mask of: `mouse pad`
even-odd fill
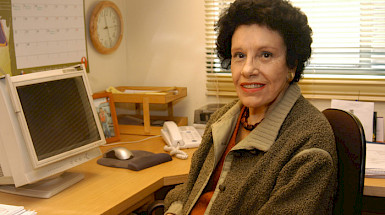
[[[107,158],[103,157],[97,160],[98,164],[110,167],[122,168],[126,168],[132,170],[137,171],[153,166],[166,162],[171,161],[172,159],[170,155],[166,153],[154,153],[146,151],[140,150],[130,150],[134,156],[130,159],[126,160],[120,160],[113,158]]]

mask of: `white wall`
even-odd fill
[[[97,53],[90,42],[88,30],[87,29],[88,43],[88,54],[90,65],[89,77],[94,91],[104,90],[107,86],[182,86],[188,88],[188,96],[174,105],[175,116],[189,116],[189,124],[193,123],[194,110],[208,103],[217,102],[226,102],[232,99],[222,99],[210,98],[205,95],[205,41],[204,0],[142,0],[138,1],[130,0],[113,0],[119,7],[123,15],[125,24],[123,41],[117,51],[109,55],[104,55]],[[311,102],[321,110],[330,107],[330,100],[311,100]],[[96,0],[86,0],[87,28],[93,6],[99,1]],[[374,110],[379,112],[379,116],[385,116],[385,102],[377,102]]]
[[[89,78],[92,90],[95,92],[104,90],[109,86],[117,86],[127,84],[125,79],[127,70],[127,50],[126,46],[127,46],[126,38],[125,35],[120,46],[115,52],[109,55],[104,55],[97,52],[94,48],[91,41],[89,33],[89,21],[91,16],[92,10],[99,1],[93,0],[85,0],[86,29],[87,39],[88,60],[90,72],[89,74]],[[126,15],[125,11],[126,5],[124,0],[120,0],[118,1],[114,1],[120,9],[125,19]]]
[[[128,55],[128,69],[127,78],[136,85],[153,86],[176,86],[187,87],[188,96],[175,105],[175,115],[180,116],[189,116],[189,123],[193,122],[193,110],[206,104],[205,89],[205,61],[204,14],[204,1],[180,0],[143,0],[141,1],[130,1],[128,8],[127,21],[129,34],[127,36],[129,46]]]
[[[176,116],[189,116],[189,123],[193,123],[193,110],[200,107],[208,102],[205,93],[205,55],[204,20],[204,1],[180,0],[146,0],[138,1],[114,0],[120,9],[124,17],[124,37],[122,43],[116,52],[109,55],[98,54],[90,42],[88,30],[88,54],[90,65],[89,77],[93,91],[100,91],[109,86],[176,86],[187,87],[188,96],[175,104],[174,112]],[[92,9],[98,1],[94,0],[86,0],[87,28]]]

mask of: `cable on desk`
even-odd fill
[[[160,137],[160,135],[157,135],[149,137],[139,140],[133,141],[123,142],[119,142],[106,144],[100,145],[103,146],[110,146],[122,144],[133,143],[137,143],[145,141],[151,139],[155,138]]]

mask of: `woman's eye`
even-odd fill
[[[246,56],[242,53],[235,53],[234,55],[233,53],[233,58],[243,58]]]
[[[270,58],[272,55],[272,53],[268,52],[264,52],[260,55],[264,58]]]

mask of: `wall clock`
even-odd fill
[[[97,51],[103,54],[109,54],[116,50],[119,46],[121,42],[123,34],[123,22],[121,13],[119,9],[113,2],[109,1],[100,1],[95,7],[92,12],[90,20],[90,37],[92,42],[94,46]]]

